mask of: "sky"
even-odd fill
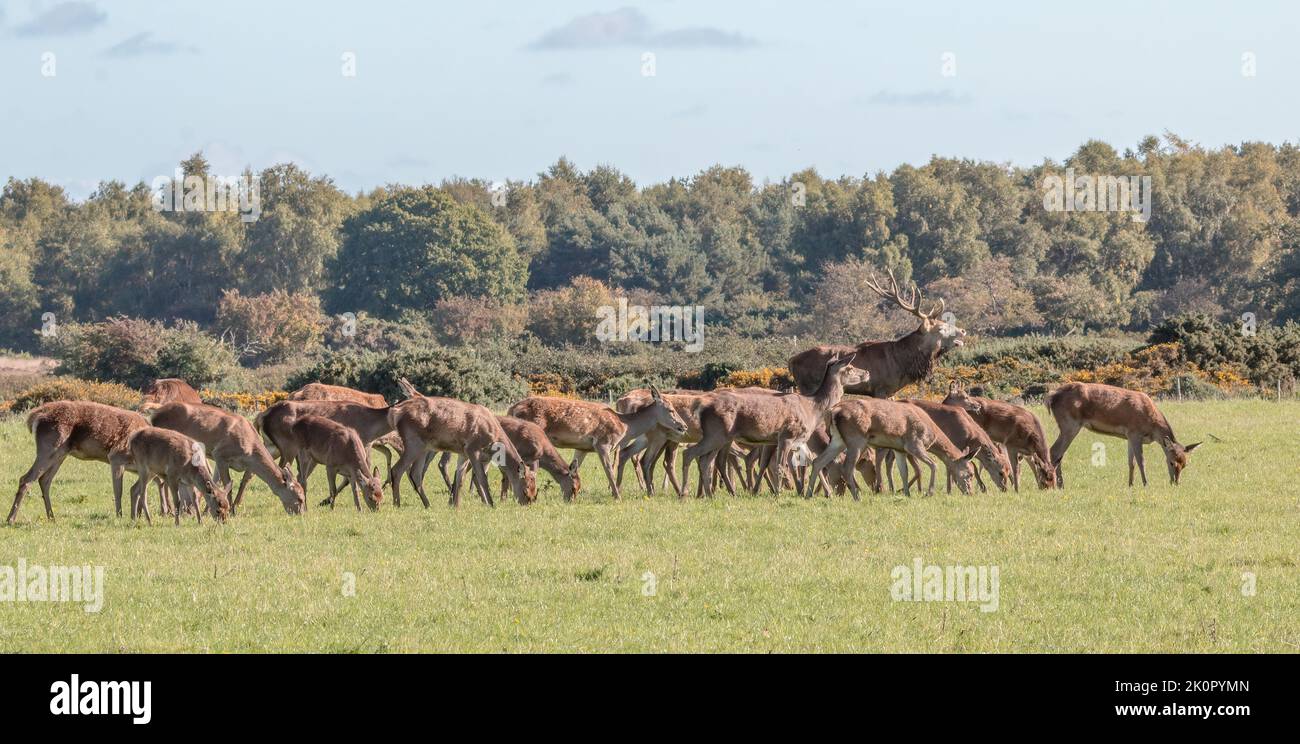
[[[436,183],[445,178],[531,179],[563,155],[584,169],[610,163],[643,185],[692,175],[715,164],[744,166],[761,183],[812,166],[825,176],[862,176],[940,155],[1025,165],[1066,158],[1085,140],[1102,139],[1121,150],[1167,130],[1211,148],[1246,141],[1295,142],[1300,113],[1300,6],[1284,3],[1136,2],[910,2],[589,0],[434,2],[225,0],[215,4],[146,0],[0,0],[0,178],[41,177],[84,199],[101,180],[152,181],[198,149],[223,176],[290,160],[352,192],[388,183]]]

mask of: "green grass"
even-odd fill
[[[1295,651],[1300,648],[1300,584],[1296,473],[1298,404],[1242,401],[1162,404],[1183,442],[1218,436],[1196,452],[1179,488],[1169,487],[1158,448],[1146,449],[1152,487],[1128,489],[1123,441],[1080,434],[1066,460],[1069,490],[863,500],[759,496],[708,500],[642,499],[634,486],[621,503],[610,500],[591,456],[582,503],[565,505],[544,473],[540,503],[526,508],[509,503],[492,510],[470,500],[457,512],[439,502],[426,511],[410,493],[405,507],[360,515],[342,505],[290,519],[261,483],[246,499],[246,510],[226,525],[156,522],[151,528],[113,517],[107,465],[69,460],[54,484],[56,523],[45,522],[35,486],[15,528],[0,528],[0,564],[97,564],[106,567],[105,607],[95,615],[74,604],[0,601],[0,651],[391,651],[992,651],[1089,652]],[[890,570],[917,557],[927,564],[998,565],[1001,607],[985,614],[972,602],[894,602]],[[0,478],[11,489],[31,461],[33,445],[19,418],[0,423]],[[1090,464],[1094,441],[1106,442],[1107,465]],[[1243,596],[1243,573],[1255,574],[1256,594]],[[647,571],[657,577],[654,596],[642,593]],[[323,482],[315,479],[309,501],[323,497]],[[355,594],[346,596],[347,574],[355,575]],[[431,494],[444,492],[431,472]]]

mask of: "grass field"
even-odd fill
[[[55,524],[46,522],[35,485],[14,528],[0,528],[0,565],[104,565],[105,601],[97,614],[72,603],[0,601],[0,651],[312,651],[345,652],[458,651],[596,651],[1243,652],[1300,650],[1300,525],[1296,482],[1300,404],[1238,401],[1162,405],[1184,443],[1217,436],[1195,453],[1179,488],[1168,485],[1161,453],[1153,444],[1146,449],[1151,488],[1127,488],[1124,442],[1080,434],[1066,460],[1068,491],[905,497],[877,496],[864,500],[758,496],[681,502],[662,496],[645,501],[634,486],[620,503],[610,498],[590,456],[581,503],[566,505],[544,473],[539,504],[422,508],[411,493],[404,508],[357,515],[349,504],[332,512],[313,506],[324,494],[323,480],[314,478],[306,517],[290,518],[260,482],[228,525],[157,522],[151,528],[113,517],[107,465],[68,460],[54,485]],[[996,566],[999,571],[999,608],[987,613],[971,602],[904,602],[891,599],[891,571],[918,558],[924,563]],[[0,475],[6,512],[18,477],[30,464],[34,445],[20,418],[0,422]],[[1092,444],[1105,441],[1106,465],[1092,465]],[[444,493],[431,472],[430,493]]]

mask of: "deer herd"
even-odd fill
[[[1180,445],[1167,421],[1147,394],[1107,385],[1070,382],[1055,388],[1044,401],[1060,432],[1050,449],[1041,423],[1027,407],[970,394],[955,380],[942,401],[891,398],[903,388],[928,379],[939,356],[964,343],[965,332],[946,319],[942,300],[927,313],[915,283],[906,294],[890,272],[887,288],[872,276],[866,286],[920,321],[916,330],[896,340],[810,348],[788,360],[796,389],[724,388],[711,391],[640,389],[623,396],[613,406],[562,397],[526,397],[499,416],[486,407],[454,399],[422,395],[406,380],[399,381],[404,400],[391,404],[381,395],[320,383],[309,384],[251,420],[207,404],[181,379],[156,380],[146,391],[139,413],[87,401],[57,401],[35,408],[26,420],[37,447],[33,464],[21,477],[7,522],[13,524],[32,481],[39,485],[47,517],[52,520],[51,483],[67,456],[109,464],[117,516],[121,517],[124,473],[137,474],[130,492],[130,514],[151,520],[146,491],[156,484],[160,514],[210,516],[222,522],[237,512],[251,478],[263,480],[289,515],[306,512],[308,477],[318,465],[325,467],[329,494],[319,505],[333,507],[344,477],[357,510],[379,508],[389,488],[394,506],[401,506],[401,481],[405,477],[425,507],[430,506],[423,480],[435,456],[452,505],[458,505],[465,475],[484,504],[494,505],[488,467],[501,470],[500,499],[509,489],[520,505],[536,501],[539,468],[558,484],[565,502],[577,498],[583,484],[578,473],[585,456],[594,452],[614,499],[621,497],[624,468],[630,462],[645,494],[654,495],[656,464],[662,461],[666,488],[685,498],[692,464],[697,472],[695,496],[712,495],[716,489],[781,492],[791,485],[806,497],[847,492],[860,499],[859,475],[873,492],[920,489],[932,495],[940,462],[945,470],[946,490],[986,491],[985,476],[998,490],[1019,489],[1022,458],[1042,490],[1063,487],[1062,457],[1081,429],[1128,440],[1129,486],[1136,470],[1146,486],[1143,446],[1155,442],[1164,451],[1171,483],[1177,484],[1196,444]],[[385,456],[385,478],[371,459],[372,449]],[[231,471],[243,473],[236,490]],[[568,462],[558,450],[574,451]]]

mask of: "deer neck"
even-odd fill
[[[619,419],[626,427],[625,437],[636,437],[644,434],[655,427],[658,419],[655,405],[648,405],[639,410],[632,413],[623,413],[615,412]]]
[[[813,410],[817,419],[843,399],[844,389],[839,372],[829,372],[825,374],[821,385],[812,398]]]

